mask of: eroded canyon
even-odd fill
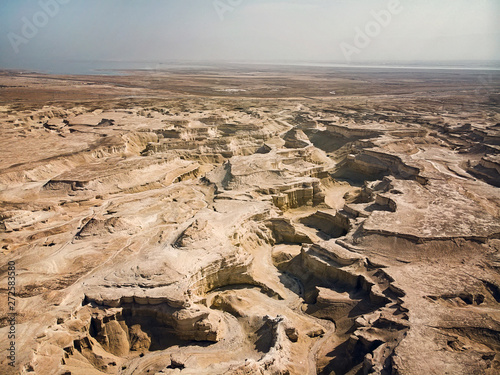
[[[498,374],[500,370],[500,123],[499,102],[500,76],[497,72],[360,70],[240,68],[232,70],[132,72],[115,76],[48,76],[25,72],[3,72],[0,76],[0,233],[2,244],[0,335],[7,336],[7,262],[16,263],[17,368],[10,368],[2,356],[2,374],[99,374]],[[2,354],[8,352],[8,341],[1,339]]]

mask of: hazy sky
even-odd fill
[[[215,0],[0,0],[0,67],[35,69],[48,62],[74,60],[162,61],[167,60],[224,60],[231,61],[320,60],[361,62],[372,60],[451,60],[459,59],[484,60],[500,60],[500,0]],[[360,31],[371,35],[360,36]]]

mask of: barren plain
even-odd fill
[[[235,66],[220,68],[132,71],[110,76],[60,76],[8,71],[0,72],[0,229],[2,258],[0,276],[1,374],[80,375],[115,374],[409,374],[500,374],[500,73],[496,71],[357,69],[289,67]],[[16,367],[9,367],[8,262],[16,265]]]

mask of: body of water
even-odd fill
[[[48,74],[75,75],[116,75],[123,74],[128,71],[150,71],[148,72],[184,69],[191,69],[196,70],[217,68],[222,70],[226,67],[236,68],[246,66],[285,67],[306,67],[358,69],[394,69],[417,70],[463,70],[500,71],[500,61],[461,61],[445,62],[441,61],[435,62],[374,62],[358,64],[348,64],[336,62],[224,62],[186,62],[176,61],[158,62],[108,61],[39,61],[36,67],[21,66],[16,68],[6,66],[4,69],[31,71]]]

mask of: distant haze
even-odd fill
[[[361,63],[369,61],[482,60],[500,60],[500,0],[494,0],[307,0],[70,0],[0,0],[0,68],[27,69],[43,69],[69,61],[212,61],[268,62],[287,61],[331,61],[351,63]]]

